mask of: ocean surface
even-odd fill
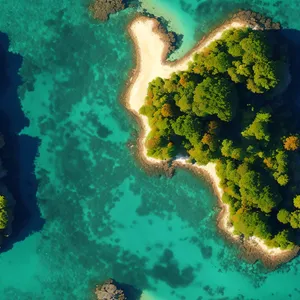
[[[6,56],[7,88],[1,95],[0,111],[6,116],[7,131],[17,145],[10,159],[8,185],[14,187],[12,191],[17,197],[18,204],[11,245],[0,254],[0,300],[37,300],[92,299],[94,286],[110,276],[122,283],[132,286],[149,299],[165,300],[230,299],[300,299],[300,257],[269,273],[260,263],[250,264],[240,258],[237,249],[226,242],[216,229],[217,201],[208,183],[185,170],[179,170],[172,179],[157,175],[149,175],[136,159],[135,149],[127,146],[136,141],[139,127],[121,103],[121,95],[134,64],[133,46],[125,28],[138,12],[136,8],[129,9],[111,17],[109,21],[103,24],[93,21],[87,11],[88,1],[72,0],[0,0],[0,31],[8,35],[10,42],[9,52]],[[295,40],[300,26],[300,0],[259,0],[255,1],[195,0],[143,0],[140,8],[168,21],[170,28],[183,36],[183,43],[172,59],[182,56],[204,35],[238,9],[251,9],[268,15],[282,23],[288,37]],[[16,168],[19,176],[14,176]]]

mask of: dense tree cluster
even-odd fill
[[[221,39],[213,42],[203,51],[195,55],[187,70],[172,74],[168,79],[157,78],[149,84],[147,97],[140,113],[148,117],[151,130],[146,141],[148,155],[160,159],[171,159],[178,155],[189,155],[192,161],[201,164],[216,162],[218,175],[221,179],[221,185],[224,191],[223,201],[230,206],[231,221],[237,233],[246,237],[254,235],[266,240],[267,244],[274,247],[289,248],[295,244],[295,232],[300,226],[300,193],[291,167],[298,154],[300,143],[294,123],[289,121],[294,111],[289,103],[277,100],[276,90],[288,65],[286,52],[275,34],[245,28],[228,30],[223,34]]]

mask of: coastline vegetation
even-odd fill
[[[297,243],[297,231],[300,227],[300,195],[298,174],[300,142],[295,113],[291,100],[282,96],[287,84],[289,73],[288,50],[281,42],[278,32],[267,32],[244,28],[229,30],[223,33],[221,39],[214,41],[200,53],[195,54],[187,71],[173,73],[169,79],[157,78],[149,83],[148,92],[144,106],[140,108],[140,113],[148,117],[151,130],[146,140],[147,155],[164,160],[173,159],[177,156],[189,156],[191,161],[203,165],[215,161],[224,193],[222,201],[230,206],[230,219],[235,229],[235,233],[246,237],[255,236],[264,240],[268,246],[290,249]]]

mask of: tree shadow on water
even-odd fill
[[[1,152],[4,167],[7,171],[7,176],[2,179],[17,202],[14,209],[14,220],[12,226],[12,235],[4,241],[1,251],[6,251],[12,248],[14,243],[23,240],[33,232],[40,230],[45,221],[41,218],[39,209],[36,202],[37,181],[34,172],[34,161],[36,156],[39,143],[39,139],[24,135],[17,134],[25,127],[29,125],[28,119],[24,116],[18,94],[18,88],[22,83],[21,79],[18,73],[22,63],[22,57],[18,55],[8,52],[9,42],[6,34],[0,33],[0,132],[4,135],[5,145]]]
[[[299,84],[300,80],[300,55],[299,57],[300,49],[300,32],[299,30],[291,29],[283,29],[282,32],[283,36],[285,37],[288,42],[289,50],[289,54],[291,62],[290,66],[290,70],[292,78],[291,82],[287,91],[284,96],[290,98],[286,100],[291,100],[295,102],[296,106],[300,109],[300,88]],[[298,118],[298,125],[300,122],[300,118]]]

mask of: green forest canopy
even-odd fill
[[[300,226],[300,192],[297,184],[297,177],[292,166],[296,164],[300,142],[293,118],[293,110],[289,101],[283,101],[277,91],[282,90],[281,80],[288,70],[287,51],[278,40],[278,34],[255,31],[249,28],[228,30],[223,34],[221,39],[213,42],[202,53],[197,53],[189,64],[188,70],[172,74],[169,79],[157,78],[149,83],[148,92],[144,106],[140,109],[140,113],[148,117],[151,130],[146,140],[147,152],[149,156],[165,160],[173,158],[177,155],[188,155],[192,161],[203,164],[214,161],[217,165],[217,172],[221,179],[221,186],[224,190],[223,201],[230,205],[230,216],[236,233],[248,237],[254,235],[265,240],[270,247],[292,248],[297,243],[296,234]]]

